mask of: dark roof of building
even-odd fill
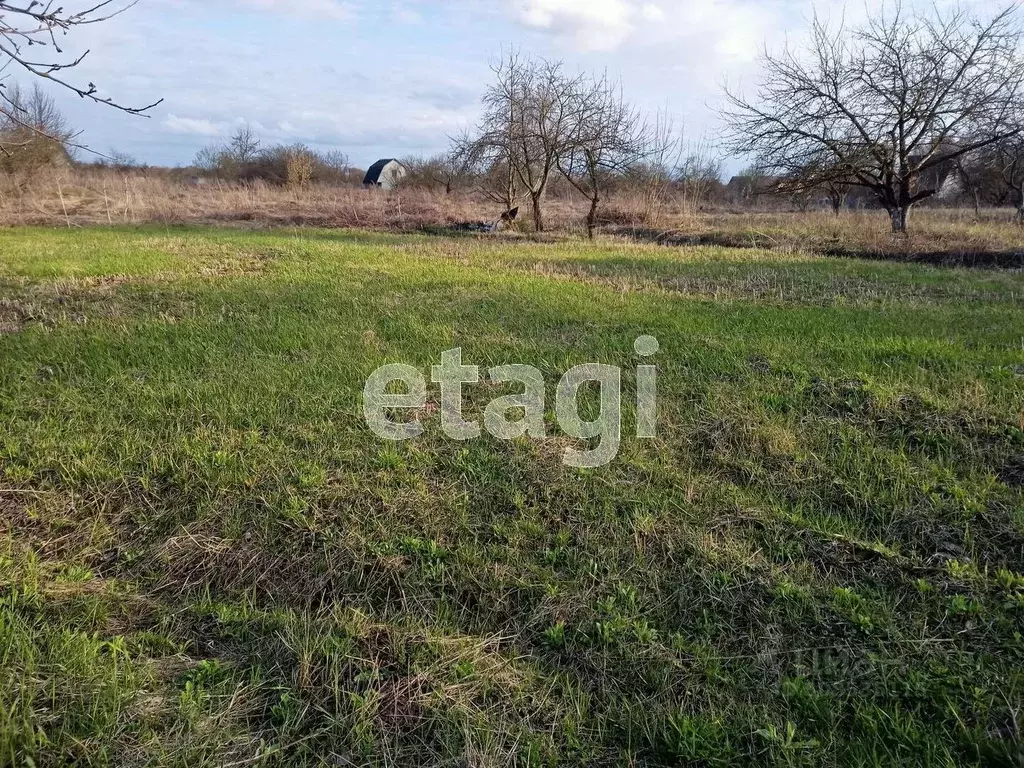
[[[380,176],[384,169],[391,163],[397,161],[393,158],[388,158],[379,160],[368,169],[364,178],[363,184],[376,184],[380,181]]]
[[[742,192],[745,194],[768,194],[777,191],[781,178],[771,176],[743,175],[738,175],[731,178],[725,188],[731,192]]]

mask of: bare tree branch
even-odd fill
[[[134,115],[142,115],[161,103],[162,99],[144,106],[128,106],[101,95],[98,86],[91,82],[84,85],[73,82],[66,74],[82,63],[89,51],[77,56],[66,56],[60,42],[76,28],[106,21],[121,14],[135,5],[138,0],[117,4],[112,0],[82,4],[77,9],[38,0],[25,0],[25,2],[0,2],[0,113],[10,121],[18,122],[20,118],[12,107],[11,100],[2,97],[12,70],[19,70],[68,90],[82,98]],[[30,55],[28,49],[39,50],[40,54]],[[60,137],[48,136],[55,141]]]

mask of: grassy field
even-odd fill
[[[17,230],[0,233],[0,765],[441,766],[764,765],[1020,765],[1024,749],[1024,279],[1020,272],[953,269],[748,249],[509,242],[310,230],[149,229]],[[543,370],[551,396],[563,371],[585,361],[623,366],[627,402],[634,387],[635,338],[657,336],[661,417],[657,440],[633,439],[630,409],[619,459],[600,470],[573,470],[560,462],[569,439],[451,442],[440,433],[434,403],[423,411],[428,433],[412,443],[382,443],[363,424],[361,398],[366,375],[385,362],[409,362],[425,372],[455,345],[475,365],[526,363]],[[476,413],[500,391],[484,385],[467,390],[466,412]]]

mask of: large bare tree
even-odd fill
[[[984,20],[961,8],[946,13],[933,6],[923,13],[896,7],[893,11],[877,15],[859,27],[834,29],[815,18],[806,51],[786,46],[778,55],[766,51],[761,58],[762,79],[755,99],[729,92],[725,116],[731,126],[731,149],[754,157],[760,166],[782,176],[805,174],[808,168],[815,168],[816,181],[868,188],[890,214],[894,233],[905,233],[911,207],[939,191],[921,181],[929,171],[1021,132],[1016,116],[1024,87],[1024,63],[1018,51],[1022,33],[1014,5]]]
[[[36,77],[72,92],[80,97],[132,114],[144,114],[163,100],[141,107],[126,106],[103,94],[94,83],[81,84],[72,80],[71,71],[83,61],[89,52],[69,57],[62,48],[64,39],[80,28],[108,20],[135,5],[138,0],[132,0],[119,4],[112,0],[88,0],[81,2],[74,0],[59,4],[51,0],[23,0],[19,2],[0,2],[0,113],[7,122],[17,124],[30,131],[45,133],[36,120],[12,97],[7,80],[15,73]]]

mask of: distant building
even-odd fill
[[[392,190],[396,188],[401,180],[407,173],[405,166],[396,159],[380,159],[368,169],[363,182],[364,186],[381,188],[387,190]]]
[[[918,180],[918,189],[929,190],[935,189],[934,202],[950,202],[963,195],[966,191],[959,173],[952,163],[944,163],[927,170]]]

